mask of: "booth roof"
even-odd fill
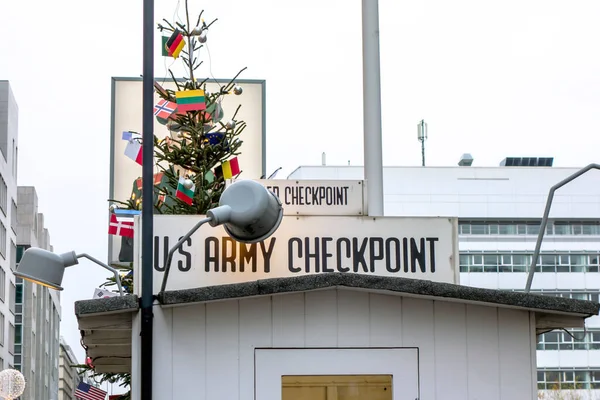
[[[248,282],[162,292],[158,297],[160,303],[164,306],[172,306],[213,301],[298,292],[341,287],[395,294],[463,302],[524,309],[553,314],[567,314],[583,317],[598,315],[600,308],[600,304],[595,302],[511,291],[480,288],[408,278],[336,273],[325,273],[294,277],[266,279]],[[129,296],[79,301],[75,303],[75,312],[78,317],[94,314],[101,314],[137,310],[137,296]]]

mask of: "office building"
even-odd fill
[[[15,321],[15,297],[16,287],[13,272],[16,267],[17,250],[16,246],[17,222],[17,168],[18,146],[18,107],[9,82],[4,80],[0,80],[0,369],[10,368],[14,367]]]
[[[60,313],[60,292],[18,278],[16,282],[15,351],[15,367],[23,373],[27,384],[22,400],[52,399],[58,399],[59,335]],[[48,230],[44,225],[44,215],[38,212],[38,198],[34,187],[18,187],[17,263],[26,248],[37,247],[52,251]]]
[[[66,342],[62,336],[60,338],[59,365],[59,371],[58,400],[75,400],[74,393],[79,383],[84,377],[78,374],[77,369],[73,366],[79,364],[75,355],[70,346]]]
[[[386,216],[459,216],[460,281],[462,285],[486,288],[522,291],[525,287],[529,268],[548,194],[551,187],[581,168],[552,168],[552,159],[532,159],[507,158],[497,167],[474,167],[467,162],[458,167],[384,167],[384,208]],[[556,192],[550,214],[551,220],[546,230],[531,291],[545,295],[600,301],[600,171],[592,170]],[[596,316],[586,320],[586,329],[550,332],[538,336],[537,351],[537,381],[539,390],[576,388],[581,390],[578,395],[600,395],[600,318]],[[363,168],[354,166],[303,166],[291,173],[288,179],[355,180],[363,179]]]

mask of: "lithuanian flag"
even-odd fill
[[[177,112],[182,112],[202,110],[206,109],[205,95],[204,90],[196,89],[197,90],[177,91],[176,94]]]
[[[167,41],[165,47],[169,56],[171,56],[176,59],[179,55],[185,45],[185,41],[181,32],[177,28],[170,37]]]

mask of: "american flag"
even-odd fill
[[[80,382],[75,392],[75,398],[82,400],[105,400],[107,392],[83,382]]]

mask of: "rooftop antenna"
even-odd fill
[[[427,138],[427,123],[424,122],[422,119],[418,125],[418,139],[421,143],[422,161],[422,166],[425,166],[425,141]]]
[[[324,151],[322,154],[322,166],[325,166],[326,164],[326,154]]]

